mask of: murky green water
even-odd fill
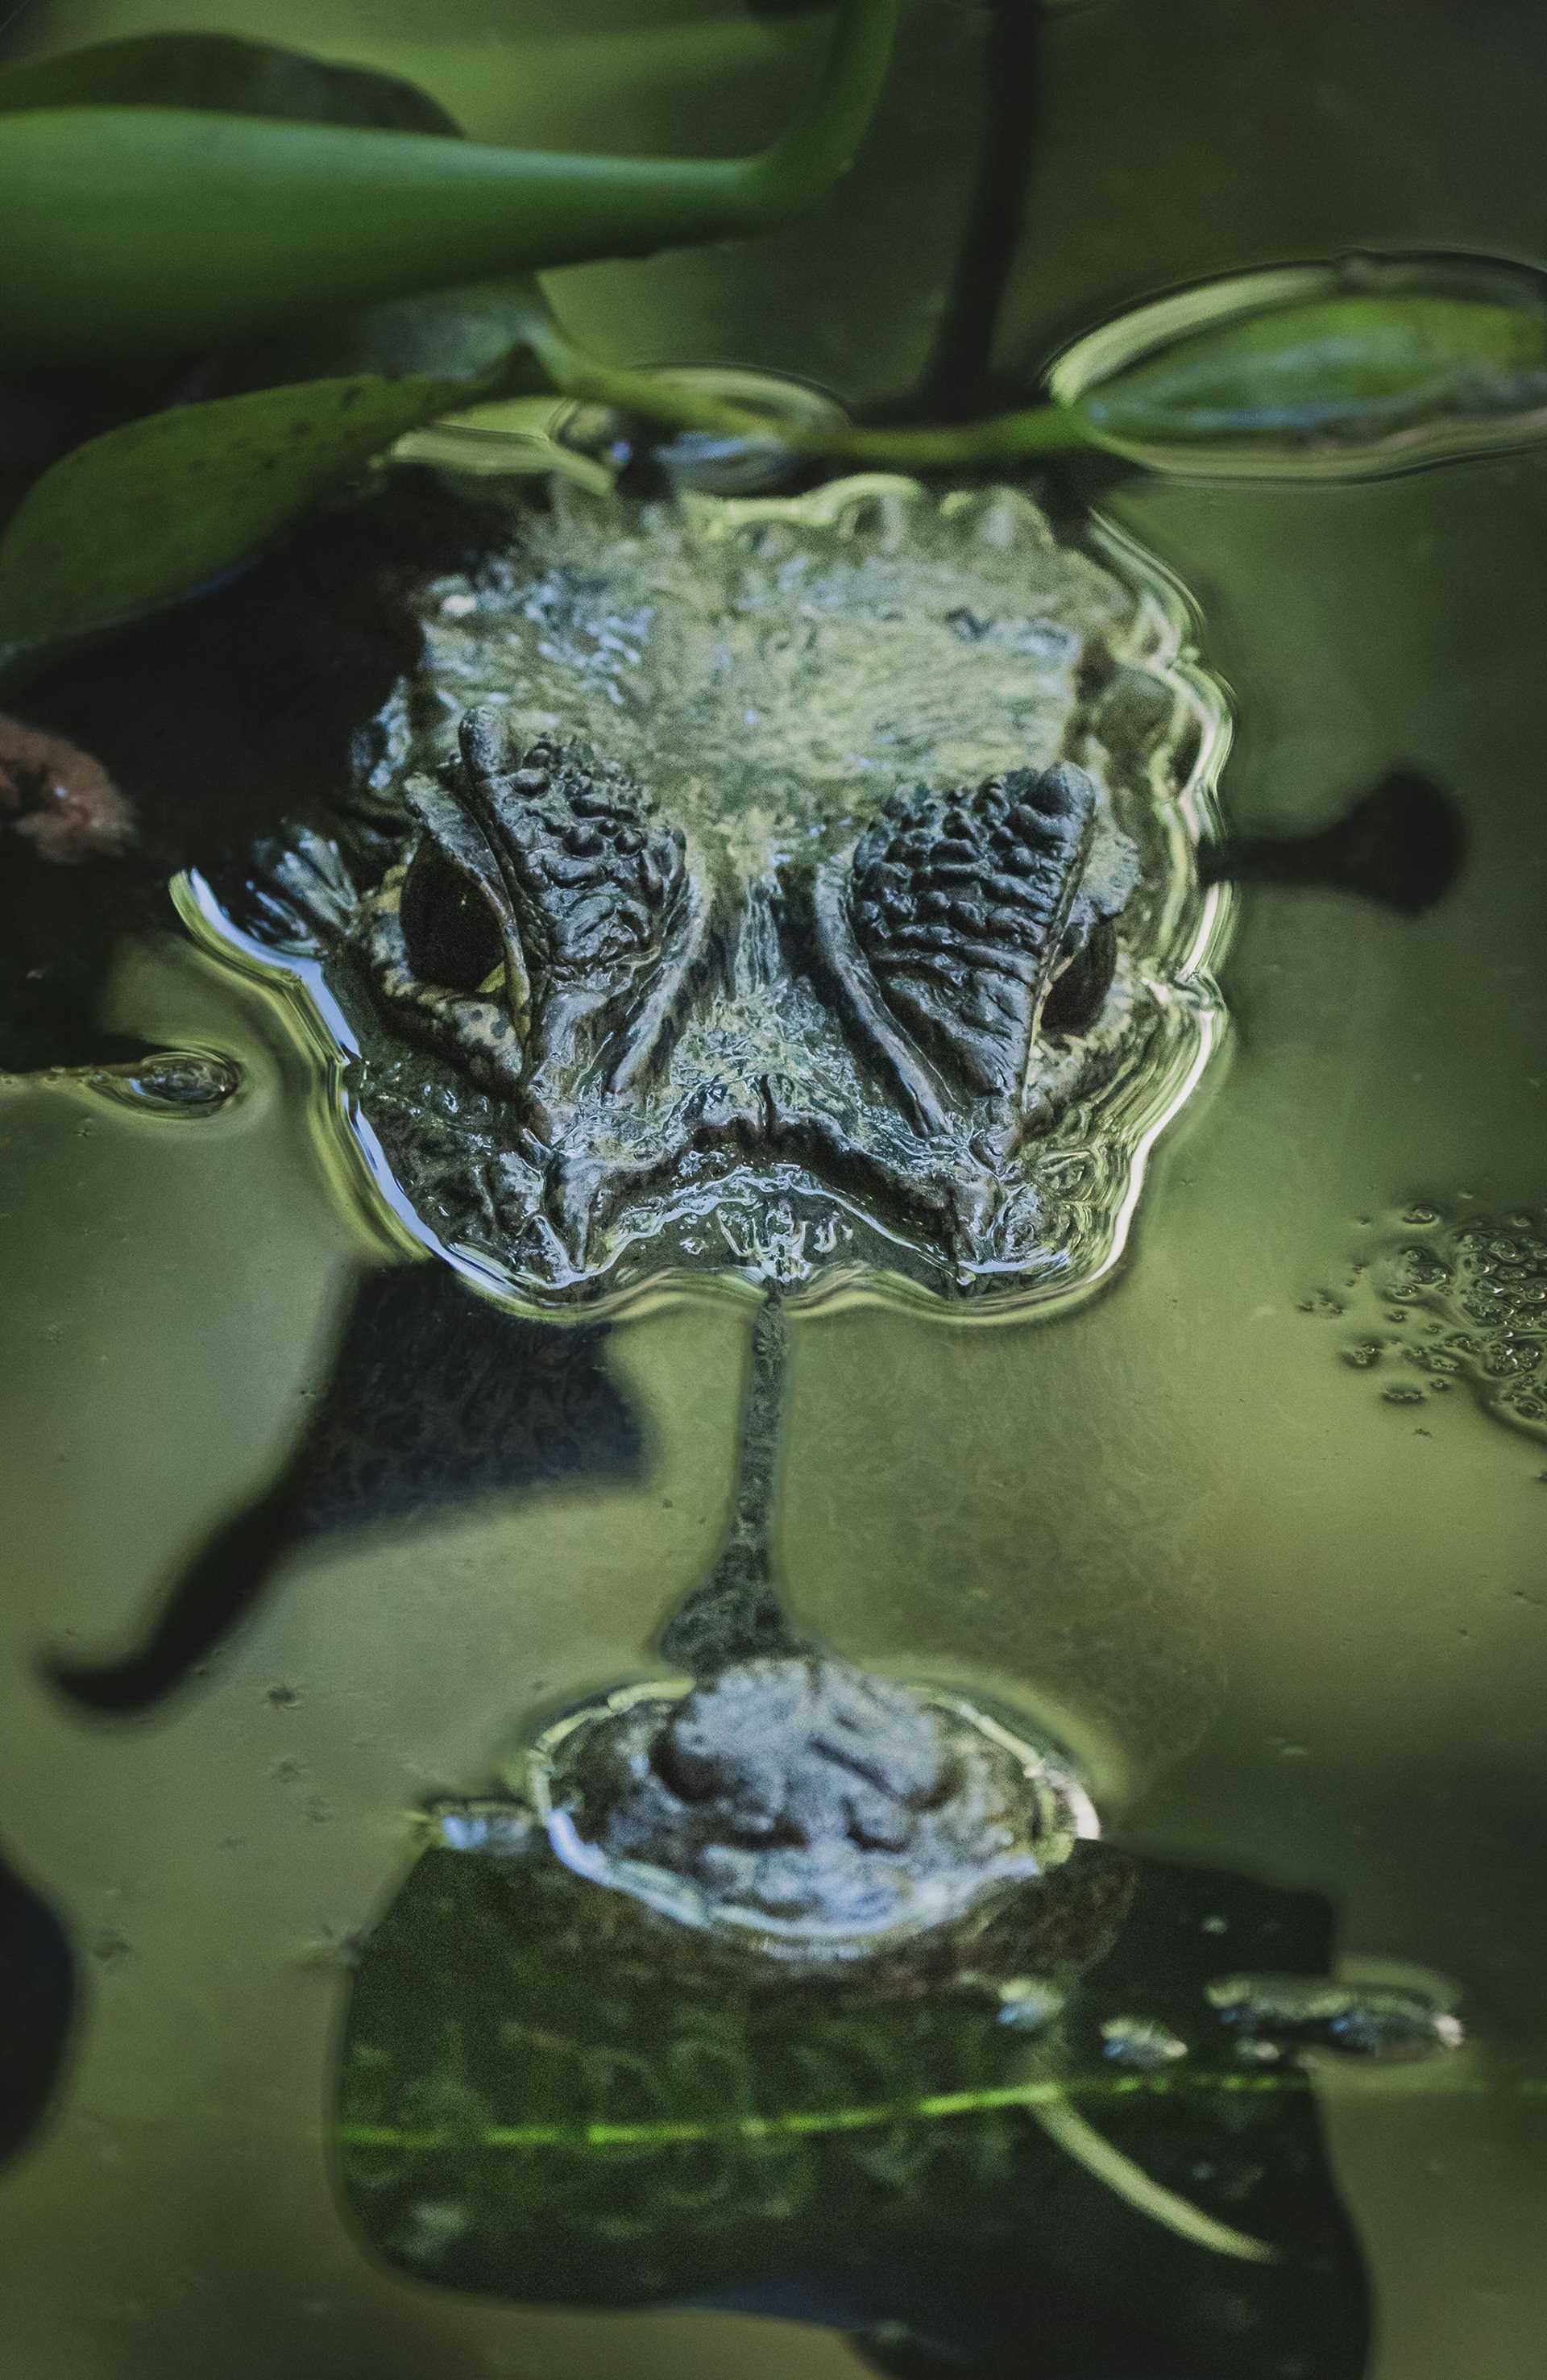
[[[797,1619],[841,1653],[896,1673],[950,1678],[1058,1730],[1080,1755],[1111,1838],[1134,1852],[1324,1897],[1350,1973],[1435,1976],[1460,1994],[1466,2047],[1410,2068],[1315,2062],[1313,2097],[1378,2309],[1369,2380],[1527,2380],[1539,2367],[1547,2186],[1547,2027],[1542,2017],[1547,1436],[1523,1403],[1547,1185],[1547,841],[1541,811],[1547,456],[1525,452],[1361,487],[1127,481],[1102,500],[1112,520],[1193,590],[1238,721],[1223,798],[1235,831],[1312,827],[1399,762],[1451,789],[1469,836],[1460,881],[1416,919],[1327,892],[1249,888],[1224,975],[1230,1047],[1159,1152],[1121,1273],[1079,1310],[979,1327],[868,1297],[796,1314],[778,1538]],[[417,1843],[405,1815],[439,1792],[477,1790],[528,1718],[652,1667],[651,1640],[713,1560],[729,1517],[746,1334],[745,1305],[710,1284],[661,1296],[615,1324],[562,1407],[574,1425],[558,1465],[297,1544],[248,1625],[181,1695],[140,1720],[83,1717],[40,1675],[46,1653],[103,1662],[127,1650],[196,1546],[270,1482],[323,1403],[356,1276],[403,1257],[320,1159],[307,1121],[317,1061],[284,1004],[168,935],[120,955],[104,1024],[235,1062],[242,1088],[210,1112],[150,1116],[66,1081],[6,1087],[0,1114],[6,1545],[0,1833],[18,1869],[67,1920],[83,1982],[76,2046],[56,2111],[0,2185],[0,2337],[26,2378],[467,2373],[823,2379],[863,2368],[838,2331],[718,2311],[614,2316],[514,2309],[403,2279],[342,2220],[326,2143],[355,1947],[402,1884]],[[1165,149],[1152,96],[1183,41],[1223,134],[1209,180],[1250,195],[1255,254],[1413,227],[1407,142],[1373,205],[1369,139],[1397,79],[1415,124],[1461,57],[1468,106],[1511,112],[1547,56],[1508,63],[1517,13],[1429,11],[1399,57],[1380,10],[1281,10],[1249,63],[1225,10],[1198,6],[1161,35],[1151,11],[1117,4],[1060,18],[1047,221],[1074,207],[1073,131],[1097,81],[1114,129],[1081,188],[1092,277],[1110,293],[1243,261],[1217,227],[1136,200],[1131,153]],[[1505,246],[1526,233],[1493,141],[1463,188],[1447,110],[1430,229]],[[1467,1268],[1470,1306],[1410,1301],[1435,1250]],[[1425,1319],[1472,1339],[1453,1373],[1419,1363]],[[1480,1231],[1508,1314],[1476,1312]],[[1307,123],[1335,159],[1306,195]]]

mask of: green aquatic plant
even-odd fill
[[[515,150],[462,140],[452,131],[319,120],[276,105],[258,61],[243,80],[224,42],[200,87],[185,47],[125,61],[111,44],[45,69],[24,69],[0,104],[9,116],[0,141],[0,208],[7,231],[0,269],[0,359],[34,365],[178,352],[272,330],[311,311],[400,298],[460,282],[741,236],[786,221],[817,200],[847,167],[872,115],[889,61],[900,0],[841,0],[823,70],[808,100],[768,148],[749,156],[715,160],[607,156]]]
[[[435,415],[468,399],[466,382],[427,375],[365,375],[272,388],[146,415],[73,450],[35,483],[0,535],[0,683],[21,678],[78,640],[140,615],[222,576],[276,533],[345,472]]]
[[[1142,2160],[1154,2155],[1154,2102],[1201,2100],[1304,2089],[1303,2078],[1200,2067],[1184,2074],[1122,2074],[1090,2058],[1089,2023],[1075,2016],[1070,2039],[1058,1988],[1032,1986],[1030,2029],[998,2022],[994,1998],[976,1989],[770,1992],[756,1972],[661,1960],[661,1943],[626,1901],[574,1898],[573,1879],[557,1865],[507,1875],[477,1858],[446,1873],[443,1853],[412,1876],[362,1966],[348,2024],[334,2143],[352,2190],[381,2212],[419,2195],[457,2203],[472,2228],[508,2258],[524,2228],[562,2207],[564,2231],[605,2242],[731,2235],[752,2219],[819,2220],[823,2194],[840,2185],[898,2215],[925,2205],[925,2187],[1035,2195],[1036,2180],[1067,2159],[1142,2219],[1212,2253],[1251,2265],[1275,2262],[1275,2247],[1154,2177]],[[479,1992],[497,1988],[498,2026],[488,2022]],[[446,1963],[441,1928],[461,1945],[454,1969]],[[1118,2127],[1110,2139],[1083,2107]]]
[[[751,234],[809,207],[845,170],[872,115],[890,55],[900,0],[840,0],[822,70],[806,101],[767,150],[731,160],[606,157],[508,150],[465,141],[435,104],[395,79],[342,69],[260,44],[192,35],[113,43],[0,73],[0,370],[89,366],[122,387],[127,416],[18,490],[0,545],[0,678],[24,677],[65,645],[187,593],[240,561],[333,480],[416,425],[485,396],[566,384],[569,351],[532,276],[532,269]],[[379,370],[189,400],[186,385],[156,393],[141,363],[283,333],[295,323],[502,275],[436,324],[452,370],[404,374],[391,336]],[[468,320],[492,330],[469,353]]]
[[[1113,442],[1173,441],[1194,444],[1228,438],[1275,439],[1344,434],[1368,439],[1385,427],[1510,395],[1525,382],[1539,398],[1547,389],[1547,314],[1539,309],[1448,294],[1393,292],[1376,295],[1343,294],[1285,306],[1210,326],[1132,365],[1075,401],[1093,434]]]
[[[902,0],[839,0],[820,70],[783,131],[756,153],[711,160],[548,152],[468,141],[436,102],[400,79],[224,36],[167,35],[119,41],[0,71],[0,392],[46,380],[31,413],[48,412],[61,374],[91,377],[96,434],[20,467],[0,455],[0,684],[20,682],[67,646],[195,592],[236,566],[340,478],[427,421],[512,396],[555,395],[601,403],[644,423],[767,443],[767,417],[665,374],[620,369],[587,353],[558,322],[537,276],[546,268],[753,234],[797,216],[839,180],[864,138],[887,75]],[[915,473],[1002,469],[1092,448],[1148,468],[1378,468],[1502,439],[1534,421],[1547,394],[1547,309],[1524,274],[1397,268],[1303,268],[1184,295],[1130,318],[1135,336],[1082,342],[1051,374],[1044,401],[982,418],[879,426],[818,419],[780,424],[780,443],[816,459]],[[756,29],[732,26],[671,47],[672,60],[720,73]],[[639,66],[636,35],[589,45],[586,88],[600,91],[594,56],[611,60],[615,98]],[[541,79],[554,43],[515,44],[503,55]]]

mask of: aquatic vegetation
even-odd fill
[[[8,235],[0,281],[1,352],[12,362],[38,363],[178,352],[264,331],[321,308],[373,303],[456,283],[743,234],[790,217],[817,198],[848,165],[887,75],[899,0],[843,0],[816,92],[769,148],[753,156],[712,161],[607,157],[501,150],[452,138],[445,122],[402,130],[402,86],[392,85],[389,124],[336,121],[333,79],[314,68],[311,90],[223,41],[208,55],[198,39],[122,57],[113,43],[56,65],[15,68],[0,152],[0,186]]]
[[[1050,391],[1101,444],[1154,469],[1221,476],[1360,477],[1533,440],[1547,427],[1547,280],[1527,269],[1463,257],[1353,259],[1340,264],[1293,266],[1206,282],[1120,316],[1066,352],[1050,373]]]
[[[802,211],[849,164],[886,76],[899,0],[843,0],[816,91],[769,149],[742,160],[683,161],[509,152],[463,141],[443,114],[402,88],[249,44],[194,36],[114,44],[0,73],[0,203],[7,231],[0,270],[0,362],[17,368],[177,355],[272,331],[322,310],[362,306],[500,274],[498,345],[457,378],[380,372],[179,402],[96,439],[42,476],[0,538],[0,675],[17,676],[58,645],[189,591],[249,552],[330,482],[414,424],[531,378],[571,355],[530,275],[532,269],[750,233]]]
[[[22,679],[64,647],[199,590],[252,552],[338,478],[418,426],[490,401],[546,390],[708,440],[767,443],[767,419],[726,388],[600,362],[562,329],[533,274],[547,267],[751,233],[800,212],[844,171],[885,81],[899,0],[842,0],[822,74],[804,106],[767,151],[736,160],[690,161],[508,152],[463,140],[442,109],[400,81],[224,37],[153,36],[0,69],[0,196],[8,229],[0,268],[0,366],[109,365],[125,418],[9,492],[12,517],[0,533],[0,682]],[[886,428],[798,413],[780,425],[789,450],[810,458],[904,471],[980,471],[1094,448],[1160,469],[1319,472],[1389,468],[1537,435],[1547,403],[1547,317],[1534,276],[1477,259],[1295,267],[1203,285],[1140,309],[1077,344],[1050,371],[1045,401],[1000,414]],[[146,360],[234,343],[236,388],[221,384],[230,359],[146,379]],[[1009,202],[990,157],[980,247]],[[285,338],[320,317],[327,327],[296,347],[305,376],[284,380]]]
[[[1056,1875],[1031,1885],[956,1946],[957,1973],[933,1964],[927,1989],[899,1967],[856,1971],[843,1991],[805,1986],[573,1876],[508,1802],[472,1837],[454,1804],[431,1813],[428,1841],[362,1949],[351,1981],[334,2141],[339,2191],[373,2252],[419,2281],[529,2302],[622,2307],[702,2301],[755,2309],[777,2292],[806,2320],[848,2327],[862,2314],[1005,2350],[1070,2302],[1147,2342],[1230,2328],[1219,2369],[1256,2373],[1291,2340],[1330,2376],[1361,2371],[1367,2323],[1359,2260],[1331,2189],[1303,2073],[1243,2065],[1208,1994],[1215,1947],[1203,1914],[1229,1909],[1242,1942],[1276,1940],[1312,1988],[1320,1912],[1311,1900],[1081,1843]],[[1183,2047],[1164,2071],[1119,2070],[1104,2053],[1114,2022],[1137,2007]],[[1040,2021],[1028,2028],[1016,2012],[1034,1998]]]
[[[82,638],[133,619],[168,600],[215,582],[326,490],[344,471],[367,460],[401,432],[468,398],[467,382],[412,375],[400,379],[358,375],[254,392],[151,414],[74,450],[36,482],[0,533],[0,677],[22,675]]]

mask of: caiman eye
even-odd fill
[[[1042,1014],[1044,1029],[1059,1034],[1076,1034],[1087,1030],[1095,1021],[1113,980],[1117,958],[1117,939],[1112,920],[1102,920],[1050,987]]]
[[[464,991],[477,990],[503,962],[504,948],[495,917],[481,888],[453,865],[432,842],[424,843],[411,863],[401,893],[400,920],[406,953],[415,974],[431,983]]]

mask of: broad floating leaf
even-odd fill
[[[1082,410],[1094,427],[1119,434],[1202,440],[1235,436],[1377,435],[1390,425],[1467,404],[1495,410],[1514,400],[1524,372],[1535,395],[1547,382],[1543,319],[1453,298],[1344,298],[1298,306],[1198,335],[1086,397]]]
[[[1236,473],[1351,474],[1401,468],[1452,454],[1523,442],[1547,430],[1547,298],[1531,275],[1501,269],[1396,265],[1346,272],[1312,267],[1254,274],[1182,293],[1109,325],[1065,355],[1050,379],[1054,400],[1070,408],[1101,444],[1160,469]]]
[[[178,407],[127,423],[74,450],[33,485],[0,535],[0,679],[15,680],[73,641],[119,625],[203,587],[244,560],[335,481],[410,429],[494,391],[495,375],[481,382],[415,375],[399,379],[357,375],[277,387]]]
[[[64,55],[0,66],[0,148],[10,136],[9,119],[22,112],[50,109],[159,107],[291,122],[342,125],[454,137],[460,128],[438,103],[397,76],[332,64],[291,50],[222,35],[166,34],[112,41]],[[0,519],[43,468],[72,447],[187,395],[197,358],[164,355],[16,371],[0,376]],[[368,339],[351,314],[328,318],[337,334],[331,352],[298,360],[276,354],[270,369],[224,377],[224,395],[251,384],[365,371],[466,371],[485,369],[517,335],[512,331],[474,357],[472,340],[441,336],[437,353],[422,336],[412,354],[403,334]]]

